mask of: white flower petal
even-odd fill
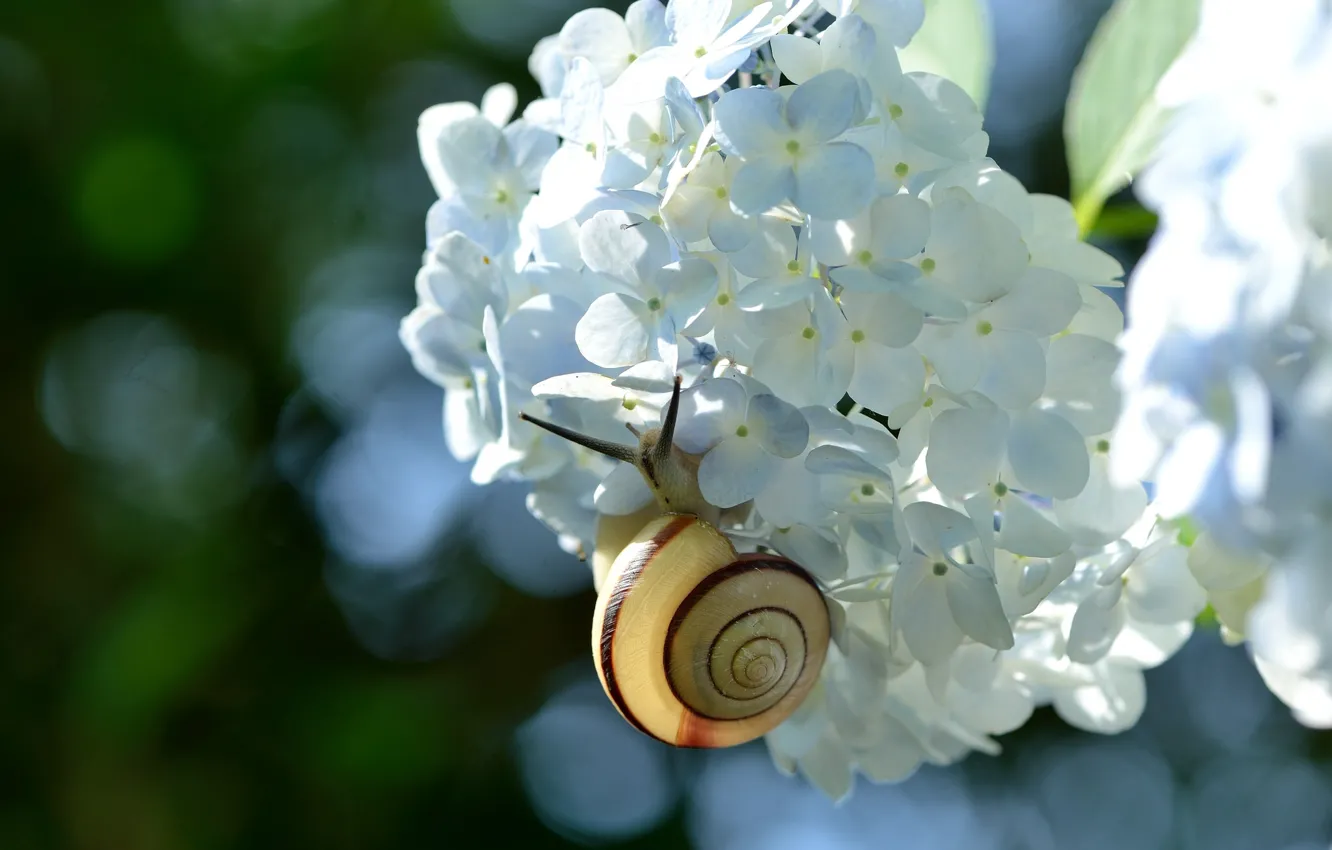
[[[1075,282],[1065,275],[1050,270],[1033,267],[1028,268],[1009,293],[998,300],[986,312],[986,317],[997,327],[1029,332],[1040,336],[1051,336],[1065,329],[1082,305],[1082,296]]]
[[[610,85],[629,63],[628,58],[635,51],[625,21],[617,14],[607,9],[593,8],[579,11],[566,22],[560,33],[561,45],[568,55],[586,58],[596,70],[603,85]]]
[[[739,250],[728,255],[729,260],[738,273],[754,278],[762,278],[789,273],[788,263],[795,259],[797,250],[797,237],[794,229],[790,223],[767,217],[755,220],[757,231],[753,240]]]
[[[896,579],[890,604],[892,621],[896,629],[900,630],[911,655],[925,665],[943,664],[962,642],[963,634],[953,620],[946,594],[946,582],[932,575],[930,565],[917,555],[907,560],[920,563],[909,570],[905,562]]]
[[[748,245],[757,233],[757,220],[753,218],[746,218],[737,214],[727,204],[716,206],[708,219],[706,225],[707,236],[717,249],[729,254],[737,251]]]
[[[749,284],[737,294],[737,303],[744,311],[771,311],[790,306],[808,298],[822,287],[818,280],[808,277],[776,277],[757,280]]]
[[[746,162],[735,175],[731,188],[731,202],[733,207],[744,215],[753,216],[759,215],[783,202],[794,194],[796,186],[795,176],[790,164],[774,159],[757,159]]]
[[[716,137],[725,152],[746,159],[761,158],[780,153],[791,130],[782,116],[785,104],[781,94],[769,88],[759,86],[735,89],[722,95],[713,108]]]
[[[1264,682],[1272,692],[1288,706],[1298,721],[1308,727],[1318,729],[1332,728],[1332,675],[1318,673],[1304,674],[1283,668],[1259,655],[1254,655],[1255,665]]]
[[[996,478],[999,464],[1003,457],[1009,428],[1007,415],[996,409],[972,409],[958,408],[942,412],[934,420],[926,453],[927,468],[930,479],[940,491],[955,498],[962,498],[988,487]]]
[[[574,57],[564,78],[559,100],[560,108],[559,135],[577,143],[594,145],[594,151],[601,152],[605,146],[605,130],[603,109],[605,94],[599,72],[593,64],[583,57]]]
[[[1082,492],[1072,499],[1054,501],[1053,508],[1060,527],[1067,531],[1077,543],[1093,546],[1103,546],[1119,538],[1141,517],[1148,504],[1146,490],[1140,483],[1134,482],[1120,486],[1110,479],[1106,456],[1100,453],[1091,455],[1088,482]]]
[[[876,259],[901,259],[915,256],[923,250],[928,241],[930,229],[930,208],[925,202],[910,194],[896,194],[881,197],[874,202],[871,208],[870,217],[874,240],[870,249]]]
[[[1146,700],[1145,684],[1141,672],[1133,667],[1116,664],[1105,664],[1095,667],[1095,684],[1063,691],[1056,691],[1053,703],[1057,714],[1069,724],[1087,731],[1109,734],[1115,734],[1131,728],[1141,716]]]
[[[805,451],[809,438],[809,426],[802,413],[792,405],[771,394],[758,394],[751,398],[749,404],[749,416],[763,424],[758,430],[759,440],[765,451],[780,458],[793,458]]]
[[[782,554],[800,564],[819,580],[829,582],[837,580],[845,574],[847,567],[846,555],[832,533],[822,533],[816,529],[801,525],[793,525],[773,534],[771,538],[774,547]]]
[[[803,141],[824,142],[839,135],[861,117],[860,89],[856,78],[845,70],[833,69],[819,74],[794,89],[786,103],[786,119]]]
[[[832,802],[840,801],[849,795],[852,787],[851,757],[844,745],[829,733],[825,735],[813,749],[798,760],[801,772],[813,785],[821,790]]]
[[[946,579],[946,597],[953,620],[963,633],[983,644],[999,650],[1012,648],[1014,644],[1013,632],[1005,615],[994,580],[971,575],[960,569],[950,566]]]
[[[848,142],[831,142],[805,152],[797,161],[794,170],[794,192],[790,197],[803,211],[816,218],[843,219],[855,216],[869,204],[874,192],[874,162],[863,148]]]
[[[724,439],[705,455],[699,467],[698,482],[703,496],[709,503],[723,508],[735,506],[751,499],[765,487],[773,471],[772,459],[762,448],[756,439],[731,435]]]
[[[754,376],[768,385],[779,395],[791,403],[799,406],[812,405],[833,406],[839,401],[850,381],[853,364],[849,357],[849,349],[837,358],[825,357],[818,340],[798,336],[764,340],[754,357]]]
[[[1119,352],[1113,344],[1103,339],[1072,332],[1051,341],[1047,358],[1045,396],[1057,403],[1054,409],[1066,418],[1084,435],[1093,436],[1108,432],[1113,427],[1120,408],[1120,395],[1113,381],[1113,374],[1120,361]]]
[[[1129,614],[1138,622],[1164,625],[1193,620],[1203,609],[1207,603],[1206,593],[1193,576],[1188,567],[1188,551],[1183,545],[1172,545],[1140,556],[1130,568],[1125,585],[1126,602]]]
[[[594,505],[599,513],[611,515],[629,515],[651,503],[653,499],[652,493],[639,470],[633,465],[626,463],[618,463],[598,485],[594,494]]]
[[[1019,280],[1027,265],[1027,251],[1017,226],[997,211],[974,200],[962,190],[954,188],[946,190],[933,199],[935,205],[929,241],[924,252],[935,264],[934,277],[946,286],[949,293],[973,302],[989,302],[1005,294]]]
[[[822,445],[813,449],[806,455],[805,466],[809,472],[821,475],[837,475],[862,478],[885,483],[891,486],[891,477],[885,472],[868,461],[861,455],[840,446],[832,445]]]
[[[985,371],[975,385],[976,390],[983,393],[999,406],[1009,410],[1022,410],[1034,403],[1041,395],[1046,382],[1046,356],[1037,340],[1028,333],[1017,331],[995,330],[982,340],[985,359]]]
[[[579,350],[587,360],[596,365],[608,368],[628,366],[646,359],[649,345],[649,324],[652,320],[651,313],[644,302],[626,295],[611,293],[597,298],[576,326],[575,337]]]
[[[849,292],[842,295],[841,304],[853,331],[858,329],[864,334],[865,340],[894,348],[899,348],[909,345],[917,339],[923,326],[923,314],[918,308],[895,292],[882,292],[871,294],[860,292]]]
[[[494,440],[497,436],[483,415],[476,392],[471,390],[446,390],[444,398],[444,427],[446,444],[451,454],[460,462],[474,458],[484,445]]]
[[[1044,516],[1019,495],[1009,494],[1001,503],[1003,514],[996,546],[1018,555],[1041,558],[1052,558],[1068,550],[1072,542],[1069,534]]]
[[[902,404],[919,397],[925,382],[924,362],[918,353],[910,348],[890,348],[867,342],[856,345],[855,372],[847,391],[857,402],[877,412],[890,411]]]
[[[720,378],[699,383],[682,392],[675,436],[676,444],[686,452],[700,454],[724,438],[733,435],[738,426],[744,424],[747,405],[747,395],[744,388],[737,381],[726,378]]]
[[[1088,454],[1082,437],[1068,421],[1057,414],[1045,411],[1030,410],[1014,418],[1008,437],[1008,460],[1022,489],[1053,499],[1070,499],[1081,493],[1089,479],[1090,466]]]
[[[976,538],[976,532],[970,518],[966,515],[941,505],[930,502],[917,502],[906,506],[903,511],[906,524],[914,544],[928,555],[939,558],[947,550]]]
[[[823,52],[819,43],[812,38],[782,33],[774,36],[770,42],[774,60],[784,76],[796,84],[800,84],[812,78],[822,70],[823,60]]]
[[[928,358],[944,387],[954,392],[966,392],[974,387],[985,371],[985,351],[982,340],[970,323],[963,324],[927,325],[923,327],[916,344],[920,351]]]
[[[669,242],[661,228],[638,215],[618,210],[603,210],[595,214],[582,225],[579,231],[579,249],[583,260],[591,270],[632,283],[650,279],[663,266],[670,261]]]
[[[493,124],[501,128],[508,124],[517,106],[517,92],[514,86],[508,83],[499,83],[487,89],[482,98],[480,106],[482,114]]]
[[[1097,588],[1078,607],[1070,623],[1067,644],[1067,652],[1069,659],[1077,663],[1092,664],[1105,657],[1124,625],[1126,612],[1120,603],[1123,587],[1120,582],[1114,582],[1107,586]]]

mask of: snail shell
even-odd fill
[[[678,376],[660,428],[643,432],[636,447],[607,442],[522,413],[521,418],[576,444],[637,467],[657,502],[631,515],[600,517],[592,565],[598,596],[592,627],[593,659],[603,687],[617,709],[634,727],[664,742],[685,747],[722,747],[740,744],[767,733],[793,713],[818,680],[831,634],[828,606],[812,577],[793,561],[771,554],[738,555],[729,540],[715,527],[722,513],[703,498],[697,481],[700,457],[682,451],[672,440],[679,408],[681,382]]]
[[[598,599],[593,621],[592,646],[597,672],[609,697],[626,720],[643,732],[668,743],[685,747],[724,747],[743,743],[767,733],[793,713],[818,680],[831,632],[826,602],[812,578],[794,562],[777,556],[755,554],[738,556],[728,539],[713,526],[690,514],[667,514],[650,521],[614,561]]]

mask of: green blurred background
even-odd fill
[[[512,80],[525,102],[537,93],[524,68],[529,48],[584,3],[564,0],[126,0],[4,0],[0,8],[0,359],[4,479],[0,573],[0,849],[491,847],[616,843],[634,847],[1327,847],[1332,796],[1327,740],[1293,726],[1236,651],[1205,634],[1149,679],[1149,710],[1138,730],[1111,740],[1073,732],[1044,710],[994,760],[979,756],[886,789],[860,784],[851,803],[837,810],[800,782],[777,777],[760,745],[718,755],[667,751],[640,738],[614,716],[595,685],[586,647],[593,597],[586,572],[523,512],[521,488],[473,489],[441,443],[438,391],[414,374],[396,339],[396,320],[410,309],[431,191],[416,157],[415,116],[433,102],[477,99],[490,83]],[[997,63],[988,115],[996,159],[1037,191],[1066,191],[1057,123],[1070,69],[1105,3],[1093,0],[993,0]],[[1130,263],[1142,243],[1110,244]]]

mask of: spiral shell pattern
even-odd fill
[[[826,653],[830,630],[827,606],[818,587],[804,570],[787,559],[770,555],[737,555],[725,536],[695,516],[667,514],[649,523],[613,564],[599,599],[593,627],[593,655],[605,689],[622,715],[640,730],[670,744],[691,747],[721,747],[739,744],[765,734],[791,714],[816,682]]]

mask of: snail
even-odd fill
[[[830,616],[822,593],[808,572],[789,559],[770,553],[740,554],[717,526],[721,511],[704,500],[697,481],[701,456],[688,454],[672,443],[680,399],[680,379],[678,375],[662,427],[643,431],[635,448],[601,440],[522,414],[523,419],[576,444],[637,467],[656,498],[656,504],[627,517],[603,516],[599,521],[592,567],[599,591],[592,626],[592,656],[604,690],[621,715],[641,732],[675,746],[706,748],[738,745],[767,733],[793,713],[818,681],[830,638]]]

